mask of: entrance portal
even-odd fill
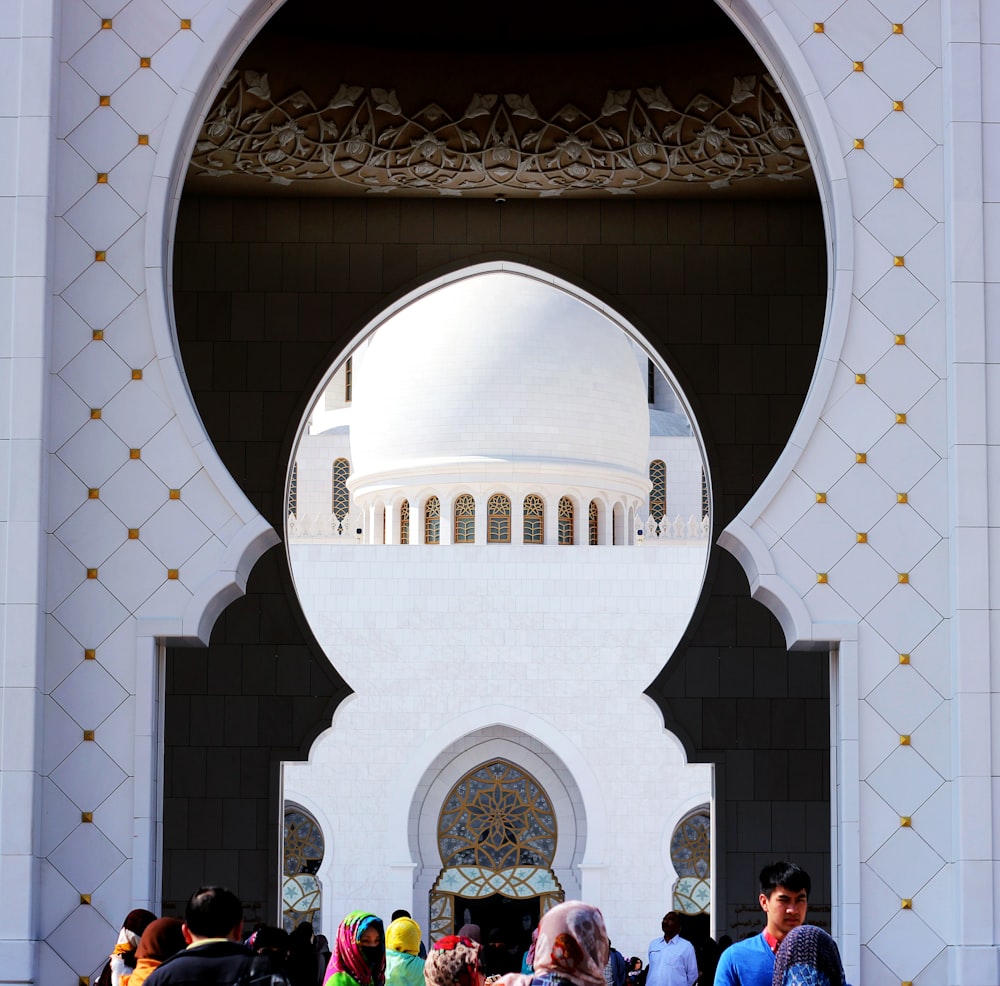
[[[557,846],[557,825],[551,797],[531,774],[506,759],[495,759],[471,769],[455,784],[445,799],[438,820],[438,846],[443,866],[430,894],[431,936],[432,942],[468,923],[479,924],[487,950],[487,974],[517,971],[539,916],[565,897],[552,868]]]

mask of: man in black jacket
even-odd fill
[[[229,890],[215,886],[204,886],[195,891],[186,907],[182,932],[189,947],[162,963],[146,980],[147,986],[195,986],[199,984],[223,984],[227,986],[241,982],[249,982],[251,966],[254,957],[252,951],[241,943],[243,923],[242,904],[238,897]]]

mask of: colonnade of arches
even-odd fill
[[[636,505],[621,497],[588,499],[572,493],[546,495],[536,492],[521,494],[501,491],[473,494],[464,490],[447,494],[426,492],[413,497],[398,497],[388,501],[379,499],[364,507],[364,541],[378,544],[546,544],[569,545],[623,545],[633,542],[637,516]]]

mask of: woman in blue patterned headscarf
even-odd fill
[[[782,941],[776,953],[772,986],[847,986],[838,948],[833,939],[820,928],[810,925],[802,925],[792,929]]]

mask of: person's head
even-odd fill
[[[408,916],[402,916],[393,920],[386,930],[386,947],[395,952],[418,955],[420,950],[421,938],[421,931],[417,923]]]
[[[122,928],[140,937],[144,934],[145,930],[152,922],[156,920],[156,915],[145,909],[140,909],[131,910],[126,916],[122,924]]]
[[[535,973],[553,973],[580,986],[605,986],[604,971],[609,955],[609,941],[602,914],[598,908],[580,901],[567,901],[556,906],[544,914],[540,921],[533,966]]]
[[[785,861],[778,861],[764,867],[760,874],[760,905],[767,916],[767,931],[779,942],[794,928],[804,924],[808,907],[808,897],[811,887],[809,875],[796,864]]]
[[[287,954],[289,942],[289,934],[282,928],[266,926],[257,931],[252,949],[257,953],[282,958]]]
[[[774,986],[790,986],[794,984],[809,983],[818,986],[845,986],[845,976],[838,948],[833,939],[817,926],[804,925],[790,930],[782,941],[776,953],[773,980]]]
[[[680,930],[680,918],[676,911],[669,911],[663,918],[661,924],[665,940],[669,941],[679,934]]]
[[[472,923],[466,923],[458,930],[457,937],[463,937],[468,938],[477,943],[482,944],[482,935],[480,926]]]
[[[424,966],[424,978],[426,986],[484,986],[484,972],[481,955],[483,947],[477,942],[465,936],[444,936],[435,942],[427,954]]]
[[[643,960],[637,956],[632,956],[629,961],[629,968],[633,971],[641,971],[643,966]]]
[[[216,886],[204,886],[197,889],[188,902],[185,911],[183,930],[185,938],[188,942],[206,938],[228,938],[235,941],[240,941],[242,937],[242,903],[236,895],[227,889]]]
[[[385,974],[385,944],[382,920],[369,912],[355,911],[345,917],[338,928],[337,935],[326,977],[333,972],[346,972],[362,986],[383,986]]]
[[[394,911],[393,910],[390,921],[393,922],[402,917],[410,918],[412,916],[408,910],[402,909],[398,909]]]
[[[153,959],[161,962],[184,949],[186,944],[182,929],[182,921],[172,917],[163,917],[153,921],[145,928],[136,951],[136,959],[144,958]]]

